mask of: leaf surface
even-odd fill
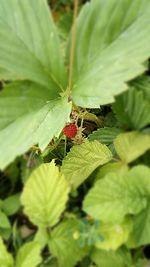
[[[76,263],[84,257],[85,253],[84,249],[82,249],[79,245],[78,240],[73,239],[73,234],[78,230],[79,226],[78,222],[75,220],[69,220],[64,222],[63,222],[53,230],[50,241],[49,242],[49,247],[52,254],[58,259],[59,265],[61,267],[71,267],[75,266]]]
[[[26,184],[21,198],[22,204],[23,204],[25,213],[29,216],[30,220],[36,225],[40,227],[47,227],[55,225],[59,220],[61,213],[64,211],[66,203],[68,199],[68,194],[70,190],[69,186],[64,177],[59,171],[58,167],[55,164],[53,160],[51,163],[46,163],[41,165],[35,170],[34,170]]]
[[[16,260],[16,267],[29,267],[27,266],[33,267],[37,267],[38,265],[42,260],[41,255],[40,257],[41,249],[40,245],[36,242],[32,241],[33,242],[27,243],[22,247],[20,249],[18,252]]]
[[[1,127],[0,136],[0,169],[3,169],[10,163],[18,156],[24,153],[34,145],[39,145],[40,150],[44,150],[48,144],[54,136],[58,137],[67,120],[68,122],[71,110],[71,103],[68,103],[67,98],[59,98],[55,100],[51,100],[49,95],[48,90],[43,90],[41,86],[24,82],[26,83],[18,83],[12,84],[5,88],[0,94],[0,103],[2,107],[0,110],[0,129]]]
[[[113,109],[117,117],[117,118],[122,125],[127,128],[131,127],[131,129],[136,129],[136,130],[140,129],[144,127],[150,123],[150,103],[146,95],[145,97],[144,92],[141,87],[143,86],[145,89],[146,85],[148,90],[148,87],[150,92],[150,85],[145,84],[145,88],[143,83],[140,87],[140,83],[139,85],[139,89],[136,88],[136,83],[135,85],[133,84],[129,91],[126,92],[117,97],[116,101],[113,105]]]
[[[115,96],[128,89],[127,82],[142,73],[143,73],[145,68],[143,62],[150,56],[150,34],[150,5],[149,0],[126,1],[122,0],[120,1],[114,0],[110,1],[96,0],[85,5],[79,15],[77,29],[77,40],[76,44],[74,74],[73,98],[74,104],[84,107],[93,108],[97,108],[101,105],[112,103]]]
[[[89,192],[85,198],[83,205],[84,211],[88,213],[92,218],[100,220],[107,223],[108,222],[116,223],[122,222],[123,218],[129,214],[133,214],[131,215],[137,214],[141,211],[147,206],[148,198],[150,194],[150,168],[143,166],[137,166],[129,171],[125,170],[120,172],[115,173],[111,172],[107,174],[104,178],[96,182],[95,185]]]
[[[80,145],[76,146],[74,146],[63,161],[62,167],[61,169],[65,176],[65,177],[69,183],[74,187],[72,188],[76,188],[82,183],[83,183],[86,178],[99,166],[104,164],[108,162],[112,159],[112,155],[110,150],[106,146],[102,144],[97,141],[91,141],[93,142],[86,141],[86,142]]]
[[[4,244],[0,236],[0,265],[4,267],[13,267],[13,259],[11,255],[11,254],[8,253]]]
[[[96,140],[102,143],[103,144],[110,145],[117,136],[119,134],[123,131],[122,130],[118,128],[112,127],[103,127],[105,128],[101,128],[89,135],[88,137],[90,141]]]
[[[21,0],[23,1],[15,0],[1,0],[0,11],[0,67],[5,70],[5,72],[12,74],[20,79],[34,81],[50,89],[55,96],[66,83],[66,76],[63,64],[61,53],[59,46],[59,41],[57,31],[52,19],[51,14],[46,0],[41,1],[31,0]]]
[[[133,131],[134,132],[123,133],[119,135],[118,136],[114,141],[115,148],[118,155],[121,159],[123,161],[127,163],[129,163],[133,161],[139,157],[143,154],[148,150],[150,149],[150,135],[144,134],[139,132]]]
[[[131,259],[130,255],[127,251],[121,250],[116,251],[118,252],[109,251],[95,250],[92,255],[93,262],[94,261],[97,265],[99,267],[130,267],[131,265]]]

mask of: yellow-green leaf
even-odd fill
[[[32,241],[33,242],[27,243],[19,249],[16,260],[16,264],[15,267],[37,267],[38,265],[42,260],[41,255],[40,257],[41,249],[40,245],[36,242]]]
[[[85,181],[92,172],[99,166],[103,165],[108,162],[112,159],[112,155],[111,151],[107,148],[107,146],[102,144],[95,140],[91,142],[87,141],[84,143],[80,145],[74,146],[68,154],[66,158],[64,160],[61,169],[65,176],[65,177],[73,187],[74,188],[76,188]]]
[[[147,135],[139,132],[133,131],[134,132],[123,133],[118,136],[115,140],[114,143],[116,151],[118,155],[124,162],[129,163],[133,161],[139,157],[143,154],[149,149],[150,149],[150,135]]]
[[[32,222],[36,225],[40,227],[46,227],[55,225],[58,221],[61,214],[64,211],[66,203],[68,199],[68,194],[70,190],[69,186],[63,175],[59,171],[58,167],[55,165],[54,160],[50,163],[43,164],[32,173],[30,177],[25,186],[22,196],[21,200],[24,207],[24,211],[29,217]]]
[[[0,266],[5,267],[13,267],[13,259],[11,255],[12,254],[9,254],[0,236]]]

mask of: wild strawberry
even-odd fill
[[[64,135],[68,137],[69,138],[74,138],[76,136],[77,132],[77,126],[75,124],[71,123],[67,125],[63,128],[63,131]]]

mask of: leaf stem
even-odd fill
[[[70,54],[69,67],[69,71],[68,88],[68,94],[69,98],[71,94],[72,82],[73,70],[74,58],[75,52],[76,38],[76,34],[77,26],[76,19],[78,14],[79,0],[74,0],[74,8],[73,23],[72,32],[71,45]]]

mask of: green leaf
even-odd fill
[[[125,250],[121,249],[116,252],[110,251],[95,250],[92,254],[92,260],[96,263],[98,267],[131,267],[131,258],[130,254]]]
[[[101,128],[89,135],[88,137],[90,141],[96,140],[102,143],[103,144],[110,145],[117,136],[119,134],[123,131],[122,130],[118,128],[112,127],[104,127],[106,128]]]
[[[77,38],[75,54],[74,75],[74,84],[72,92],[73,101],[79,106],[91,108],[97,108],[101,105],[107,104],[113,102],[116,95],[128,89],[128,86],[126,82],[143,73],[146,68],[143,63],[150,55],[150,33],[150,5],[149,0],[125,1],[112,0],[112,1],[97,0],[86,3],[79,15],[77,26]]]
[[[149,102],[150,100],[150,77],[146,75],[143,75],[139,77],[131,82],[132,85],[140,91],[142,91],[144,94],[145,100],[146,98]]]
[[[134,248],[139,247],[143,245],[148,245],[150,242],[150,205],[148,205],[142,212],[137,215],[136,215],[134,219],[134,223],[133,230],[130,236],[128,243],[129,247]]]
[[[0,228],[0,236],[5,240],[9,240],[10,236],[11,238],[12,231],[11,227],[9,228]]]
[[[9,229],[11,228],[11,226],[9,221],[6,215],[6,214],[1,211],[0,212],[0,228]]]
[[[106,146],[102,144],[97,141],[93,141],[93,142],[86,141],[86,142],[80,145],[74,146],[63,161],[62,167],[61,169],[65,176],[65,177],[73,187],[74,189],[76,188],[85,181],[88,177],[98,166],[103,165],[108,162],[112,159],[112,155],[110,150]]]
[[[22,91],[19,91],[19,88],[15,86],[8,89],[11,93],[10,95],[4,92],[0,93],[0,104],[3,103],[2,105],[3,109],[0,110],[0,128],[3,128],[0,132],[0,169],[3,169],[18,156],[26,152],[32,146],[38,144],[40,149],[43,151],[54,136],[58,137],[62,129],[67,121],[69,121],[69,117],[71,109],[71,103],[68,103],[67,98],[60,98],[56,100],[50,101],[48,97],[46,102],[46,98],[45,91],[41,91],[41,87],[35,86],[29,91],[26,86]]]
[[[76,233],[79,229],[79,224],[77,220],[72,219],[64,221],[60,224],[52,231],[50,240],[49,241],[49,248],[51,253],[58,259],[59,265],[61,267],[71,267],[75,266],[77,262],[81,260],[85,255],[86,251],[79,246],[79,244],[78,240],[74,239],[74,233]]]
[[[48,243],[49,239],[49,235],[47,229],[43,227],[43,228],[40,227],[36,233],[34,240],[34,241],[38,242],[41,246],[43,249]]]
[[[22,205],[23,203],[25,213],[29,216],[30,220],[36,225],[40,227],[46,227],[55,225],[59,220],[60,215],[64,211],[66,203],[68,199],[68,194],[70,190],[69,186],[64,177],[59,171],[58,167],[55,165],[54,160],[50,163],[43,164],[35,170],[34,170],[29,179],[26,183],[21,199]]]
[[[7,215],[8,216],[10,216],[16,213],[20,207],[21,203],[20,202],[20,194],[14,194],[16,195],[12,195],[4,200],[3,203],[3,204],[2,208]]]
[[[106,223],[108,224],[101,223],[100,226],[100,234],[103,238],[103,240],[98,240],[95,245],[96,247],[96,248],[105,250],[109,251],[112,250],[116,250],[122,245],[126,243],[129,237],[129,235],[132,229],[133,223],[131,219],[127,218],[121,223],[115,224]]]
[[[13,259],[11,255],[12,254],[9,254],[5,247],[1,238],[0,236],[0,265],[3,267],[11,267],[15,266],[13,264]]]
[[[42,260],[41,255],[40,257],[41,249],[40,245],[36,242],[32,241],[32,242],[26,244],[22,247],[20,249],[17,255],[16,262],[16,267],[26,267],[28,266],[33,267],[37,267],[37,266]]]
[[[24,82],[14,82],[4,86],[4,91],[3,89],[0,93],[0,107],[1,105],[0,114],[0,129],[4,128],[15,121],[17,119],[23,116],[39,110],[40,109],[48,102],[53,99],[52,95],[50,90],[43,87],[35,83],[27,81],[22,81]]]
[[[147,99],[142,90],[137,90],[137,88],[135,87],[131,87],[130,90],[117,97],[116,101],[113,105],[113,109],[118,119],[124,127],[134,129],[140,129],[144,127],[150,123],[150,103]]]
[[[32,0],[32,4],[30,0],[8,0],[10,1],[1,0],[0,11],[0,66],[7,73],[15,76],[22,80],[28,80],[36,82],[48,88],[52,91],[54,96],[56,96],[62,87],[66,85],[66,75],[63,64],[59,43],[58,34],[55,26],[46,0],[40,1]]]
[[[150,149],[150,135],[143,134],[139,132],[133,131],[134,132],[123,133],[118,136],[115,140],[114,143],[116,151],[118,155],[124,162],[129,163],[133,161],[139,157],[143,154],[149,149]]]
[[[97,169],[95,175],[95,181],[99,180],[100,179],[104,178],[104,176],[111,172],[115,173],[123,171],[121,172],[125,173],[123,172],[128,171],[128,165],[125,165],[122,161],[118,161],[118,162],[109,163]]]
[[[150,168],[142,166],[137,166],[127,172],[126,170],[120,172],[114,173],[109,173],[102,179],[96,182],[95,185],[89,192],[85,198],[83,205],[84,211],[88,213],[92,217],[95,219],[98,219],[104,222],[120,223],[124,219],[125,215],[132,214],[137,214],[145,208],[147,204],[150,193]]]

